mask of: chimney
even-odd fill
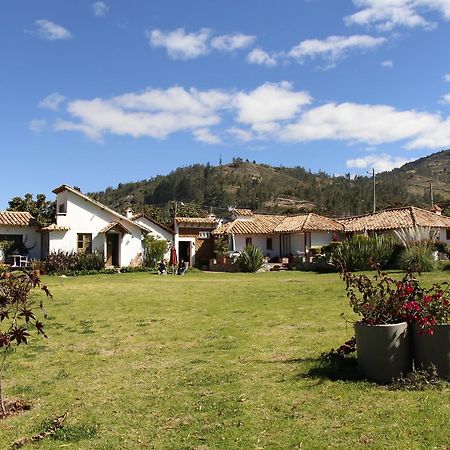
[[[131,208],[127,208],[125,212],[125,216],[126,218],[131,220],[131,219],[133,216],[133,210]]]

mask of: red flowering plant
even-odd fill
[[[405,317],[404,307],[406,299],[403,294],[412,289],[414,284],[412,275],[406,274],[402,281],[398,282],[380,270],[378,265],[376,274],[372,279],[365,275],[357,275],[348,271],[342,271],[341,276],[346,285],[347,295],[351,306],[354,312],[362,316],[361,322],[369,325],[392,324],[399,323],[405,321]]]
[[[420,333],[433,334],[433,329],[434,325],[446,325],[450,324],[450,286],[446,281],[441,285],[435,284],[428,290],[421,288],[417,280],[413,279],[404,281],[398,283],[400,291],[405,299],[404,308],[404,319],[410,323],[415,323],[419,325],[420,329]]]
[[[362,275],[356,275],[350,272],[343,271],[341,275],[345,283],[350,304],[354,312],[362,316],[361,322],[369,325],[390,324],[399,323],[405,321],[409,323],[415,323],[419,325],[422,333],[433,334],[433,326],[439,324],[450,324],[450,288],[449,283],[435,284],[429,289],[423,288],[412,272],[407,272],[400,281],[393,279],[383,272],[378,267],[376,275],[372,278]]]

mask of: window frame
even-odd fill
[[[88,254],[92,253],[92,233],[77,233],[77,253],[84,253]],[[80,244],[81,242],[81,246],[80,248]]]

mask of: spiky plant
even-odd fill
[[[251,273],[256,272],[262,267],[264,259],[262,254],[258,247],[257,247],[249,243],[241,253],[237,260],[239,267],[239,269],[243,272]]]

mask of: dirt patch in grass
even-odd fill
[[[5,401],[5,403],[6,415],[0,415],[0,419],[5,419],[9,417],[18,415],[25,411],[26,411],[30,410],[32,406],[31,402],[25,401],[26,400],[16,399],[18,400],[10,401]]]

